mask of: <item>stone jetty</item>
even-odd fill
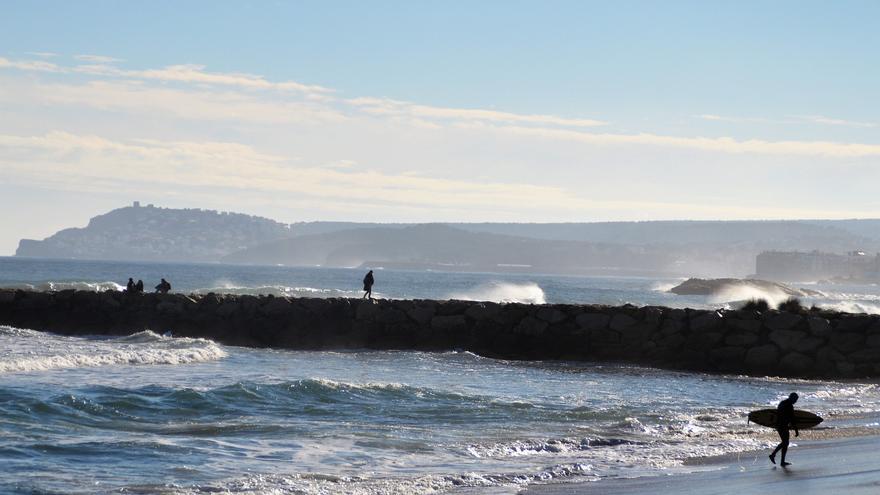
[[[851,314],[817,310],[781,311],[671,309],[660,307],[549,304],[540,305],[449,300],[374,300],[331,298],[296,298],[238,295],[130,294],[114,291],[99,292],[70,290],[47,292],[0,289],[0,324],[70,335],[125,335],[148,329],[177,336],[208,338],[229,345],[309,350],[371,349],[440,351],[467,350],[487,357],[522,360],[574,360],[629,363],[673,369],[766,376],[833,378],[880,377],[880,315]]]

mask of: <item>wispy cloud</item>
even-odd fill
[[[788,116],[782,119],[775,119],[756,117],[746,117],[724,116],[713,114],[700,114],[693,117],[703,120],[736,123],[752,123],[775,124],[813,124],[867,128],[878,127],[879,123],[847,120],[816,115],[800,115]]]
[[[848,158],[874,156],[880,156],[880,145],[855,143],[846,143],[826,141],[773,141],[757,139],[738,140],[728,137],[715,138],[667,136],[648,133],[630,134],[594,133],[564,129],[555,129],[509,126],[481,126],[482,129],[491,129],[496,132],[512,133],[524,136],[572,141],[596,145],[635,145],[669,147],[724,153],[753,153],[757,154]]]
[[[817,115],[810,115],[806,116],[800,116],[799,118],[807,122],[818,124],[863,128],[874,128],[879,126],[880,124],[872,122],[867,122],[855,121],[833,118]]]
[[[110,64],[122,62],[125,60],[108,56],[87,54],[81,54],[73,56],[75,59],[81,61],[98,64]]]
[[[42,58],[53,58],[58,56],[58,54],[53,52],[35,51],[31,51],[33,52],[26,52],[27,54],[35,56]]]
[[[499,123],[535,124],[582,127],[604,126],[606,122],[593,119],[575,118],[570,118],[548,115],[519,114],[494,110],[452,108],[421,105],[389,99],[362,97],[346,100],[350,104],[356,106],[368,113],[377,115],[394,116],[404,115],[417,118],[428,119],[477,121],[485,121]]]
[[[11,60],[0,56],[0,68],[15,69],[25,71],[50,72],[63,72],[66,70],[56,64],[40,60]]]

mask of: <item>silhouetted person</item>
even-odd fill
[[[161,281],[155,288],[157,293],[167,294],[167,293],[171,288],[171,284],[167,282],[163,277]]]
[[[139,293],[143,293],[144,291],[144,285],[143,281],[139,279],[137,283],[135,285],[135,292]]]
[[[366,275],[363,280],[363,289],[365,292],[363,298],[367,298],[372,299],[371,290],[374,283],[373,271],[371,269]]]
[[[134,293],[136,290],[136,285],[132,278],[129,278],[127,283],[125,292],[130,293]]]
[[[794,410],[793,406],[797,401],[799,397],[797,393],[791,393],[788,398],[781,401],[778,406],[777,411],[776,429],[781,439],[780,443],[769,456],[771,462],[775,464],[775,457],[778,451],[782,452],[780,466],[786,466],[791,464],[785,461],[789,442],[790,433],[789,428],[794,429],[795,436],[799,436],[798,430],[794,423]]]

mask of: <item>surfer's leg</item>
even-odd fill
[[[781,465],[784,466],[791,464],[786,462],[786,458],[787,450],[789,445],[789,441],[790,433],[786,428],[785,430],[779,430],[782,439],[782,443],[780,444],[781,448]]]

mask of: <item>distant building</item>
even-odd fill
[[[132,206],[135,208],[139,208],[140,206],[140,202],[138,201],[134,201]]]
[[[812,281],[834,279],[846,279],[860,281],[875,281],[880,280],[880,253],[872,257],[861,251],[853,251],[843,254],[827,253],[818,251],[800,252],[765,251],[759,254],[756,259],[756,276],[762,279],[797,282]]]

